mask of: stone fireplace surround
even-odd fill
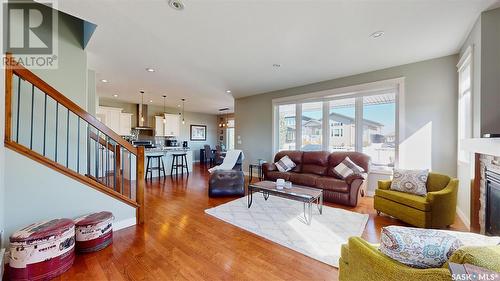
[[[500,156],[495,156],[484,154],[479,154],[479,169],[480,173],[479,190],[479,203],[480,201],[478,214],[479,224],[479,229],[481,234],[485,234],[486,218],[486,179],[485,172],[486,170],[495,172],[500,174]]]

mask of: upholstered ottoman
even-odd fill
[[[73,221],[69,219],[54,219],[54,220],[36,223],[22,229],[14,233],[10,238],[10,250],[9,263],[7,268],[8,280],[49,280],[61,274],[70,268],[74,262],[75,254],[74,249],[75,229]]]
[[[78,252],[93,252],[98,251],[106,247],[112,243],[113,237],[112,223],[114,218],[112,213],[104,211],[102,212],[90,214],[79,218],[75,220],[76,230],[76,247]]]
[[[245,196],[244,179],[244,175],[242,171],[228,170],[219,170],[211,174],[209,181],[209,197],[237,196]]]

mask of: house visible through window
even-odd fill
[[[350,96],[346,94],[340,98],[331,97],[322,99],[322,101],[280,105],[275,106],[277,117],[275,125],[277,136],[277,150],[286,150],[299,148],[304,151],[318,151],[322,150],[337,151],[357,151],[362,152],[370,156],[373,169],[395,167],[398,145],[396,127],[396,99],[397,95],[395,89],[379,90],[373,92],[355,93]],[[301,124],[296,126],[300,119]],[[327,128],[327,132],[322,131]]]

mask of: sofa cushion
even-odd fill
[[[302,168],[301,172],[304,173],[315,174],[320,175],[324,175],[327,173],[329,152],[323,151],[313,151],[309,152],[304,152],[302,159]]]
[[[277,168],[280,172],[287,172],[293,169],[296,165],[287,155],[285,155],[278,161],[275,164]]]
[[[348,193],[349,191],[349,185],[343,180],[338,179],[331,177],[326,177],[324,176],[317,179],[316,178],[316,182],[315,187],[326,190],[329,190],[337,192]]]
[[[316,183],[316,180],[320,178],[320,176],[312,174],[298,173],[288,173],[290,174],[289,181],[296,184],[311,187],[315,187]]]
[[[361,167],[357,165],[348,157],[346,157],[343,161],[333,168],[333,173],[335,174],[339,177],[343,179],[345,179],[350,176],[354,174],[361,174],[365,172],[365,170]]]
[[[375,195],[413,208],[423,211],[431,211],[431,203],[427,202],[426,197],[424,197],[412,194],[406,193],[391,190],[375,189]]]
[[[392,190],[423,196],[427,195],[427,179],[429,174],[428,170],[412,170],[394,169],[393,178],[390,189]]]
[[[328,165],[329,167],[327,171],[327,175],[331,176],[338,177],[338,176],[334,174],[332,168],[336,167],[339,164],[347,157],[348,157],[355,163],[366,171],[369,171],[369,167],[370,157],[367,155],[362,153],[356,152],[334,152],[329,155],[328,161]]]
[[[289,150],[285,150],[277,153],[274,158],[274,162],[276,162],[280,160],[285,155],[289,157],[296,165],[292,170],[294,172],[299,172],[301,171],[302,163],[302,158],[303,152],[301,151]]]
[[[288,181],[291,173],[287,172],[272,171],[268,171],[266,174],[266,180],[275,181],[278,179],[283,179],[286,181]]]
[[[380,251],[391,258],[411,267],[418,268],[438,268],[442,266],[462,244],[459,239],[445,232],[437,230],[392,226],[382,228],[381,237]]]

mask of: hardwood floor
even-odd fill
[[[147,184],[145,193],[146,211],[146,224],[139,226],[131,227],[114,233],[114,244],[97,253],[78,255],[73,268],[55,280],[338,280],[338,270],[332,267],[205,214],[205,209],[225,203],[235,198],[212,199],[207,196],[208,173],[203,165],[195,165],[194,171],[187,178],[176,180],[169,177],[165,180],[155,181]],[[362,236],[369,241],[377,243],[381,227],[389,225],[403,225],[399,221],[386,216],[377,216],[373,208],[373,199],[364,197],[356,208],[343,208],[362,213],[369,214],[369,221]],[[458,221],[453,225],[453,229],[464,230],[464,225]],[[333,204],[325,203],[330,206],[343,207]]]

